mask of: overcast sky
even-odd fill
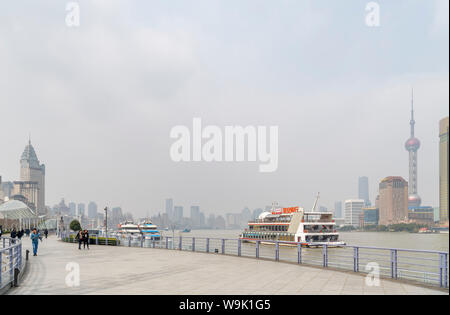
[[[448,114],[449,94],[449,0],[378,0],[381,10],[380,28],[365,25],[367,1],[303,0],[262,0],[80,1],[80,27],[67,27],[66,22],[66,1],[2,1],[0,10],[0,174],[4,180],[19,180],[19,159],[30,134],[38,157],[46,166],[46,203],[52,206],[60,200],[83,202],[96,201],[100,207],[121,205],[124,210],[142,216],[163,210],[165,197],[173,197],[175,205],[185,205],[185,216],[190,205],[197,204],[206,213],[238,212],[247,205],[251,210],[278,201],[281,205],[311,207],[317,192],[321,193],[320,204],[332,209],[335,201],[358,197],[358,176],[369,176],[371,201],[375,200],[379,181],[386,176],[399,175],[408,180],[408,154],[403,145],[409,136],[410,93],[414,87],[416,116],[416,136],[423,142],[418,154],[418,189],[424,205],[438,206],[438,122]],[[177,164],[170,159],[169,149],[174,140],[168,136],[173,125],[186,125],[192,130],[192,117],[201,117],[204,125],[279,126],[279,163],[276,173],[258,173],[258,162],[226,163],[189,162]]]

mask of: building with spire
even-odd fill
[[[14,181],[14,199],[20,199],[25,202],[33,210],[39,215],[43,215],[46,214],[45,199],[45,165],[40,163],[40,162],[31,143],[30,139],[28,144],[23,151],[20,161],[20,181]]]
[[[420,207],[421,203],[421,199],[418,194],[417,183],[417,152],[420,147],[420,141],[415,137],[414,132],[415,123],[414,116],[414,98],[412,93],[411,106],[410,133],[410,138],[406,141],[405,146],[406,149],[409,153],[409,171],[408,206],[413,208]]]

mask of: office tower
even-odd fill
[[[420,147],[420,141],[415,137],[414,132],[415,123],[414,116],[414,105],[413,98],[412,96],[411,105],[410,133],[410,138],[406,141],[405,146],[406,149],[409,153],[409,186],[408,207],[420,207],[421,203],[421,199],[418,194],[417,181],[417,167],[418,169],[417,160],[417,152]]]
[[[350,225],[355,227],[359,227],[360,223],[360,219],[365,202],[363,199],[350,199],[345,201],[345,210],[344,208],[345,214],[345,225]]]
[[[165,200],[165,208],[166,214],[168,219],[171,220],[173,219],[173,199],[169,198]]]
[[[448,178],[449,152],[449,116],[440,121],[440,126],[439,135],[440,139],[439,150],[439,194],[440,224],[448,224],[449,220],[448,207],[449,207],[448,190],[449,190],[448,183]]]
[[[75,216],[76,214],[76,204],[74,202],[70,202],[68,205],[68,206],[70,210],[70,215]]]
[[[334,209],[335,207],[334,216],[336,218],[343,218],[342,211],[342,202],[340,201],[336,202],[335,201],[335,205]]]
[[[77,214],[79,216],[84,216],[85,214],[85,204],[83,203],[79,203],[77,207],[77,211],[78,209]]]
[[[403,223],[407,221],[408,217],[408,182],[401,177],[395,176],[391,176],[382,180],[379,186],[379,225],[385,225]]]
[[[362,209],[364,216],[364,224],[365,226],[370,225],[378,225],[379,219],[379,209],[376,207],[365,207]]]
[[[23,196],[27,199],[27,203],[32,206],[33,210],[36,210],[38,215],[42,215],[46,213],[45,202],[45,165],[40,163],[33,147],[31,144],[31,139],[25,148],[21,156],[20,163],[20,181],[14,181],[14,194]]]
[[[95,202],[91,201],[88,205],[88,217],[89,219],[93,219],[97,218],[97,204]]]
[[[358,198],[361,199],[365,200],[365,206],[369,206],[370,205],[369,192],[369,188],[368,177],[364,176],[360,177],[359,176],[358,185]]]
[[[191,221],[193,225],[193,226],[198,227],[200,223],[200,213],[199,206],[191,206],[190,209],[190,215]]]
[[[175,206],[173,210],[173,216],[174,221],[179,223],[180,222],[182,221],[184,215],[183,212],[183,207],[181,206]]]

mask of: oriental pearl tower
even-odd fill
[[[414,110],[413,93],[412,91],[411,108],[410,133],[410,138],[406,141],[405,146],[406,149],[409,153],[409,184],[408,191],[409,189],[408,204],[409,207],[419,207],[421,204],[421,199],[417,192],[417,152],[420,147],[420,142],[414,135],[414,128],[415,124],[414,115]]]

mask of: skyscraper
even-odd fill
[[[85,214],[85,204],[83,203],[79,203],[77,206],[77,215],[80,216],[84,216]]]
[[[408,218],[408,182],[401,177],[397,176],[391,176],[381,180],[379,187],[379,200],[378,204],[379,208],[379,225],[385,225],[394,224],[406,222]]]
[[[440,215],[440,223],[444,224],[449,222],[449,218],[448,209],[449,205],[448,192],[448,179],[449,151],[449,116],[440,121],[440,126],[439,135],[440,139],[439,150],[439,191],[440,199],[439,203]]]
[[[365,206],[369,206],[370,205],[369,194],[369,188],[368,177],[364,176],[360,177],[359,176],[358,185],[358,197],[359,199],[363,199],[365,202]]]
[[[76,204],[74,202],[70,202],[68,205],[70,210],[70,214],[73,216],[77,215],[76,214]]]
[[[97,204],[95,202],[91,201],[88,205],[88,217],[89,219],[93,219],[97,218]]]
[[[342,215],[342,202],[340,201],[336,202],[335,201],[334,212],[334,217],[336,218],[340,218],[344,217]]]
[[[414,132],[415,123],[414,116],[414,107],[413,96],[412,94],[411,105],[410,133],[410,138],[406,141],[405,146],[406,149],[409,153],[409,190],[408,203],[409,207],[419,207],[421,204],[421,199],[418,194],[417,183],[417,152],[420,147],[420,141],[415,137]]]
[[[175,222],[181,222],[183,218],[183,207],[181,206],[174,206],[173,213],[173,218]]]
[[[165,200],[165,209],[167,216],[168,219],[171,220],[173,219],[173,199],[169,198]]]
[[[345,224],[357,227],[360,225],[360,217],[363,212],[362,211],[363,206],[364,208],[365,201],[362,199],[351,199],[345,201]]]
[[[46,214],[45,201],[45,165],[40,163],[33,147],[31,144],[31,139],[25,148],[20,160],[20,181],[14,181],[14,194],[21,195],[27,198],[28,202],[33,205],[38,214]]]

